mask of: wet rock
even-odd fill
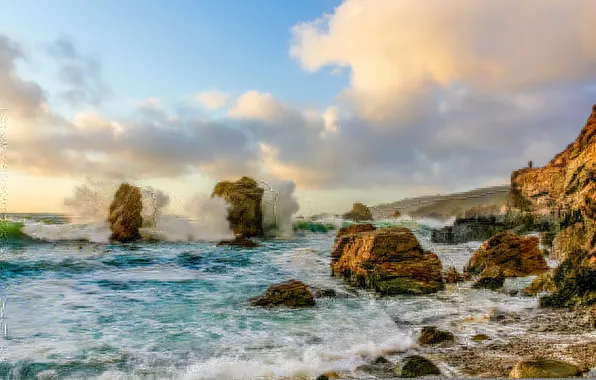
[[[394,365],[390,361],[383,357],[379,356],[373,361],[369,364],[362,365],[357,368],[358,371],[364,372],[373,376],[376,378],[395,378]]]
[[[463,271],[472,274],[478,274],[491,267],[496,267],[502,270],[504,277],[513,277],[535,275],[548,271],[548,267],[545,259],[539,248],[539,242],[538,238],[533,236],[523,237],[517,236],[511,233],[503,232],[494,236],[483,244],[478,251],[476,251]]]
[[[250,239],[240,235],[231,240],[224,240],[217,243],[217,246],[233,246],[237,247],[250,248],[259,247],[260,245],[256,242]]]
[[[483,334],[479,333],[481,334],[476,334],[473,336],[472,336],[471,340],[475,342],[479,342],[484,341],[492,339],[491,338],[485,334]]]
[[[142,219],[141,215],[142,207],[142,197],[140,189],[127,183],[122,183],[116,192],[113,200],[109,208],[109,213],[108,220],[110,224],[110,229],[112,233],[110,239],[119,242],[130,242],[140,239],[139,229],[142,224]]]
[[[505,279],[503,272],[500,268],[496,267],[490,267],[483,271],[472,287],[475,288],[482,288],[492,290],[497,290],[503,287]]]
[[[533,280],[531,284],[524,289],[522,293],[526,296],[535,296],[542,292],[546,292],[551,293],[556,290],[556,285],[554,282],[554,278],[555,270],[550,270],[538,276]]]
[[[230,227],[236,235],[247,237],[263,237],[264,233],[262,219],[262,201],[264,190],[258,186],[257,182],[251,178],[247,177],[243,177],[236,182],[228,181],[223,181],[216,184],[212,193],[211,197],[222,197],[230,206],[228,213],[228,219],[230,223]]]
[[[448,267],[443,273],[444,282],[447,284],[452,284],[456,283],[463,282],[469,278],[467,275],[459,273],[455,267]]]
[[[436,326],[426,326],[422,328],[419,340],[420,345],[434,345],[442,343],[448,341],[454,341],[454,336],[451,332],[439,330]]]
[[[312,286],[309,286],[309,289],[315,299],[320,298],[334,298],[338,297],[338,293],[333,289],[329,288],[325,289]],[[347,294],[342,294],[339,298],[347,298]]]
[[[372,214],[368,207],[361,203],[354,203],[351,211],[348,212],[343,215],[343,219],[347,220],[360,221],[367,221],[373,219]]]
[[[416,355],[405,358],[404,364],[401,370],[401,378],[411,378],[432,375],[441,375],[441,372],[435,364],[429,360],[421,356]]]
[[[327,372],[317,377],[316,380],[324,380],[335,379],[339,379],[340,377],[340,376],[337,372],[331,371],[333,372]]]
[[[311,307],[315,305],[315,301],[313,296],[308,287],[300,281],[292,279],[286,282],[272,285],[267,289],[264,295],[250,299],[252,306],[270,307],[275,306],[298,307]]]
[[[527,360],[523,360],[519,362],[514,366],[509,375],[509,378],[566,378],[580,376],[582,375],[580,368],[575,365],[556,360],[539,358],[540,359]]]
[[[341,236],[342,240],[332,255],[332,275],[342,276],[350,283],[356,286],[369,288],[381,294],[389,295],[394,294],[428,294],[444,289],[442,274],[442,266],[440,260],[436,254],[423,250],[413,233],[408,228],[388,228],[362,232]]]

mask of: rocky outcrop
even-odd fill
[[[228,213],[228,219],[230,223],[230,227],[236,235],[247,237],[264,237],[262,210],[261,207],[264,190],[258,186],[256,181],[248,177],[243,177],[236,182],[228,181],[223,181],[216,184],[212,193],[211,197],[222,197],[230,206]]]
[[[511,202],[514,207],[537,214],[550,215],[559,222],[561,232],[553,239],[552,257],[563,261],[570,252],[580,249],[588,251],[592,249],[596,242],[596,105],[592,113],[577,139],[562,152],[555,156],[544,168],[526,168],[513,172],[511,178]]]
[[[548,270],[545,258],[539,248],[538,243],[538,238],[533,236],[521,237],[507,232],[503,232],[496,235],[484,243],[474,254],[463,271],[475,275],[480,273],[491,267],[496,267],[502,270],[504,277],[516,277],[532,275],[537,275]]]
[[[434,326],[426,326],[422,328],[419,340],[420,345],[434,345],[442,343],[448,341],[453,341],[454,337],[453,333],[447,331],[443,331]]]
[[[444,282],[447,284],[453,284],[461,282],[463,282],[469,278],[470,277],[465,274],[463,274],[459,273],[455,267],[448,267],[443,273]]]
[[[441,372],[435,364],[429,360],[421,356],[415,355],[405,358],[403,366],[401,370],[401,378],[411,378],[434,375],[441,375]]]
[[[472,286],[474,288],[482,288],[492,290],[497,290],[503,287],[505,279],[502,269],[496,266],[494,266],[487,268],[481,272],[477,280]]]
[[[331,255],[331,259],[332,263],[336,262],[343,253],[344,248],[347,243],[352,240],[352,235],[362,232],[373,231],[377,228],[371,224],[354,224],[349,226],[340,228],[337,233]]]
[[[119,242],[130,242],[140,239],[139,229],[142,224],[142,218],[141,214],[142,208],[142,195],[140,189],[127,183],[122,183],[115,193],[114,198],[109,208],[109,213],[108,220],[110,224],[110,229],[112,233],[110,239]]]
[[[351,211],[348,212],[343,215],[343,219],[357,221],[367,221],[373,219],[372,214],[368,207],[361,203],[354,203]]]
[[[332,275],[341,276],[354,285],[372,289],[382,294],[424,294],[431,293],[444,289],[441,261],[436,254],[423,250],[413,233],[406,228],[369,229],[373,226],[353,227],[353,231],[365,230],[361,232],[350,233],[343,229],[339,231],[332,257]]]
[[[256,297],[249,300],[253,306],[270,307],[278,306],[293,307],[310,307],[315,305],[315,300],[307,285],[297,280],[292,279],[286,282],[272,285],[268,288],[262,296]]]
[[[519,362],[514,366],[509,375],[509,378],[569,378],[583,375],[580,368],[572,364],[571,364],[557,360],[538,358],[539,359],[527,360],[523,360]]]

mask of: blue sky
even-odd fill
[[[77,1],[67,0],[45,1],[20,0],[16,1],[1,1],[0,31],[29,44],[33,50],[62,36],[72,39],[82,52],[98,58],[101,62],[103,78],[113,93],[104,106],[108,112],[123,112],[118,104],[155,97],[162,99],[166,103],[180,101],[183,96],[193,94],[200,90],[214,88],[233,94],[240,94],[250,89],[273,93],[278,98],[289,101],[328,104],[347,83],[347,75],[330,76],[328,69],[313,74],[303,71],[297,62],[289,56],[290,28],[299,21],[315,19],[325,12],[331,12],[340,2],[335,0],[276,1],[272,0],[240,1],[236,0],[208,1],[178,1],[172,2],[151,0],[107,1]],[[50,63],[44,61],[42,55],[35,55],[36,71],[28,73],[50,87],[56,86],[55,73],[49,72]]]

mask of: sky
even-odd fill
[[[374,205],[413,196],[452,192],[508,183],[511,172],[530,161],[543,165],[577,137],[596,100],[596,2],[589,0],[528,0],[524,1],[456,0],[448,2],[416,2],[408,0],[198,1],[63,1],[0,1],[0,106],[8,117],[6,160],[8,171],[6,200],[8,212],[61,212],[64,199],[86,180],[127,181],[164,190],[181,204],[195,193],[210,193],[215,183],[247,175],[261,179],[294,180],[301,213],[346,212],[354,201]]]

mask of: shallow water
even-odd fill
[[[361,289],[351,298],[320,299],[313,310],[266,310],[249,306],[247,299],[262,293],[270,284],[294,278],[311,285],[345,291],[344,281],[329,276],[329,256],[335,234],[308,234],[289,240],[269,241],[256,249],[232,249],[207,243],[143,243],[131,245],[113,245],[68,242],[54,243],[10,243],[0,255],[1,295],[5,303],[3,325],[7,326],[6,335],[0,338],[0,377],[19,378],[148,378],[227,379],[269,377],[316,376],[328,370],[357,375],[356,367],[381,354],[388,355],[414,347],[416,335],[421,326],[430,324],[451,329],[464,338],[478,332],[504,335],[521,333],[492,323],[485,317],[493,310],[522,311],[536,307],[535,300],[501,293],[470,289],[469,284],[451,286],[445,291],[430,296],[379,298]],[[460,270],[480,243],[452,246],[432,245],[423,230],[416,230],[422,246],[439,254],[445,266],[453,265]],[[507,283],[508,289],[522,288],[530,279]]]

